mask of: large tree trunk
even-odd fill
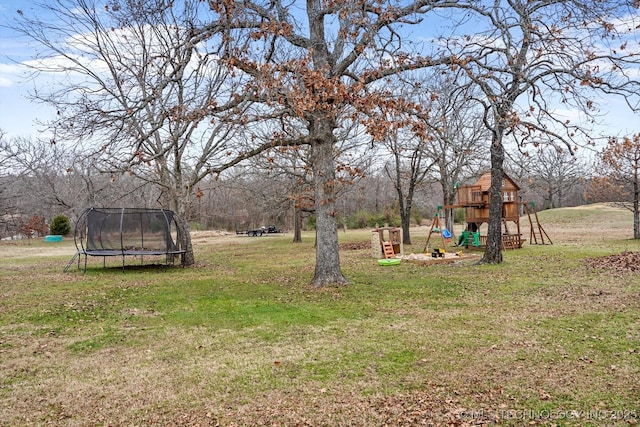
[[[177,238],[181,249],[186,251],[182,256],[181,262],[183,266],[190,266],[195,265],[195,257],[192,244],[190,230],[190,225],[188,219],[190,215],[191,207],[189,203],[183,195],[175,193],[168,199],[168,203],[171,209],[175,212],[175,216],[177,228]]]
[[[486,248],[481,263],[489,263],[494,264],[501,263],[503,259],[502,254],[502,187],[504,173],[503,169],[504,153],[504,148],[502,144],[502,133],[494,134],[490,150],[491,154],[491,179],[488,230]]]
[[[348,283],[340,270],[336,203],[335,199],[336,189],[334,153],[335,137],[333,133],[336,127],[333,107],[329,104],[323,105],[319,103],[317,109],[307,116],[309,123],[309,137],[312,142],[311,149],[311,167],[313,172],[316,222],[316,261],[314,277],[312,283],[316,288],[332,284],[343,284]],[[331,59],[325,37],[325,16],[322,12],[325,2],[320,0],[307,0],[307,13],[309,21],[310,48],[314,69],[323,73],[323,77],[330,79]]]
[[[410,195],[406,199],[406,204],[405,199],[401,185],[399,176],[400,170],[396,169],[397,182],[396,183],[396,189],[398,197],[399,209],[401,220],[401,224],[404,244],[411,244],[410,231],[409,229],[410,225],[411,204]]]
[[[178,229],[178,238],[180,245],[181,249],[186,251],[182,256],[182,265],[187,266],[191,266],[195,264],[195,258],[191,239],[190,230],[190,226],[187,220],[186,220],[180,215],[176,215],[176,221]]]
[[[401,224],[403,236],[403,243],[409,245],[411,244],[410,228],[411,218],[411,208],[412,207],[408,206],[400,210],[401,220]]]
[[[329,129],[330,134],[325,139],[317,138],[312,148],[312,163],[314,179],[316,225],[316,260],[315,271],[312,283],[316,288],[332,284],[346,284],[347,280],[343,275],[340,268],[339,252],[335,198],[335,171],[331,130]]]
[[[301,210],[298,208],[294,208],[294,234],[293,243],[298,243],[302,242],[302,217]]]

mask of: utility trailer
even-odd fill
[[[250,237],[259,237],[265,234],[272,234],[282,232],[275,225],[263,226],[259,228],[253,229],[246,229],[240,230],[238,227],[236,223],[236,235],[246,235]]]

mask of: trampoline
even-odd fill
[[[77,221],[74,233],[74,240],[77,252],[64,269],[65,273],[77,258],[78,270],[83,256],[84,258],[84,271],[86,271],[88,256],[103,257],[103,266],[106,266],[106,257],[122,257],[122,266],[124,271],[126,256],[140,257],[143,265],[145,256],[165,256],[165,265],[173,264],[176,257],[180,255],[184,267],[184,254],[187,250],[182,249],[177,238],[177,228],[176,215],[173,211],[161,209],[127,208],[89,208],[82,213]]]

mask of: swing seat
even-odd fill
[[[442,230],[442,234],[444,238],[450,239],[452,236],[451,232],[448,229],[444,228]]]

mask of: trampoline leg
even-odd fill
[[[72,264],[74,264],[75,260],[79,257],[79,252],[76,252],[76,253],[73,257],[67,264],[64,269],[63,272],[67,273],[69,269]]]

